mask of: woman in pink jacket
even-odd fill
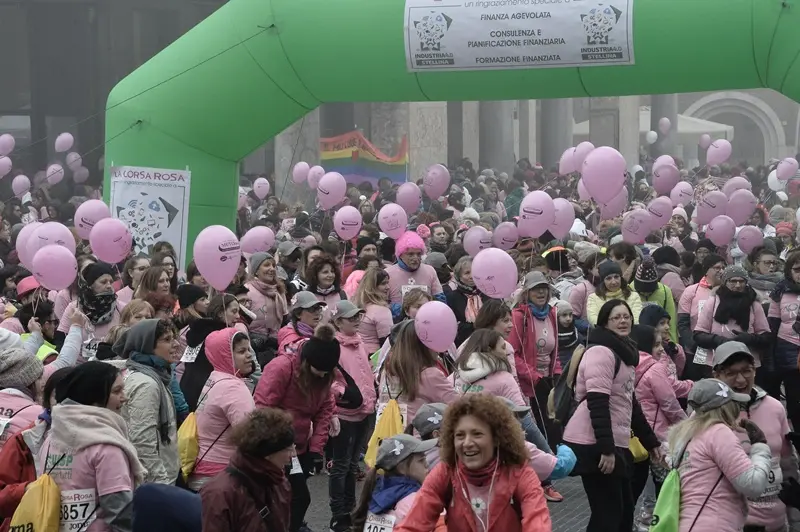
[[[374,268],[366,270],[355,294],[354,303],[365,311],[359,326],[359,332],[367,352],[371,354],[379,350],[390,334],[393,324],[392,314],[389,305],[389,277],[385,270]]]
[[[315,295],[318,300],[326,305],[326,309],[323,312],[322,323],[328,323],[335,308],[338,301],[348,299],[341,287],[341,271],[338,264],[334,258],[326,253],[317,257],[307,265],[305,272],[308,285],[306,290]]]
[[[344,300],[339,302],[333,315],[333,323],[337,330],[336,338],[339,342],[341,350],[339,362],[339,386],[345,391],[337,401],[338,418],[333,418],[333,432],[337,432],[335,425],[339,424],[338,434],[331,439],[331,459],[333,463],[330,469],[329,490],[331,514],[330,530],[334,532],[345,532],[352,526],[350,515],[355,505],[355,490],[361,451],[370,435],[370,416],[375,412],[376,398],[376,388],[369,356],[358,333],[358,328],[364,312],[349,301]]]
[[[254,369],[251,355],[249,338],[232,327],[210,333],[205,340],[205,351],[207,359],[214,368],[203,388],[196,410],[199,452],[193,473],[189,480],[189,487],[194,491],[198,492],[206,482],[225,468],[235,453],[235,447],[231,440],[230,428],[246,418],[255,407],[253,398],[248,388],[242,379],[250,375]]]
[[[252,303],[251,308],[256,316],[249,327],[251,332],[276,337],[278,331],[281,327],[288,312],[285,287],[282,280],[278,279],[275,259],[268,253],[259,252],[252,255],[249,261],[249,270],[253,278],[245,285]]]
[[[303,340],[295,351],[277,356],[263,370],[263,374],[256,387],[254,398],[256,405],[281,408],[293,415],[297,457],[293,457],[289,479],[292,489],[291,516],[290,532],[296,532],[304,526],[304,518],[311,501],[306,479],[311,473],[322,469],[322,455],[336,408],[332,387],[335,379],[335,371],[340,359],[340,344],[335,338],[335,332],[330,325],[318,327],[313,337]],[[305,293],[313,298],[312,294],[300,291],[297,296]]]
[[[307,291],[300,291],[295,294],[291,302],[290,317],[289,323],[278,331],[277,337],[278,341],[278,355],[297,354],[303,343],[313,336],[314,329],[320,324],[325,304],[321,302],[311,293]]]
[[[797,461],[787,437],[790,429],[786,411],[780,401],[770,396],[763,390],[755,385],[756,368],[754,358],[747,346],[738,342],[726,342],[715,351],[714,364],[714,377],[727,384],[734,392],[750,397],[750,401],[742,408],[740,419],[752,420],[763,432],[771,453],[771,470],[765,491],[756,497],[748,500],[748,514],[746,524],[755,528],[762,527],[767,532],[781,532],[787,529],[787,516],[790,520],[794,514],[787,512],[787,508],[777,496],[781,489],[781,482],[788,478],[797,478],[798,472]],[[742,436],[741,440],[744,450],[749,451],[750,441]],[[792,529],[796,528],[796,522],[792,522]]]
[[[524,407],[528,406],[523,396],[518,383],[511,373],[511,369],[505,350],[505,341],[499,332],[489,329],[477,329],[468,339],[461,348],[461,353],[458,359],[455,372],[448,377],[458,392],[462,394],[471,393],[484,393],[508,399],[516,405]]]

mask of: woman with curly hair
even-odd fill
[[[447,530],[454,532],[474,529],[480,532],[499,530],[507,532],[551,530],[551,520],[539,479],[528,463],[529,458],[521,426],[505,403],[499,398],[484,394],[468,394],[449,406],[445,413],[440,439],[441,463],[428,474],[412,508],[396,532],[427,532],[434,528],[443,510],[447,510],[446,521]]]
[[[306,290],[314,294],[319,301],[327,306],[323,313],[322,319],[322,323],[329,323],[332,310],[336,308],[336,303],[341,300],[346,300],[347,296],[341,288],[341,272],[338,264],[334,258],[328,254],[324,254],[315,258],[308,265],[305,270],[307,286]]]

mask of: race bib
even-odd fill
[[[407,292],[413,289],[419,289],[427,293],[429,292],[428,286],[426,285],[409,284],[407,285],[402,285],[401,288],[401,296],[405,296]]]
[[[768,484],[763,494],[757,498],[752,500],[751,504],[756,507],[772,507],[778,500],[778,494],[781,490],[782,476],[782,471],[780,465],[780,459],[775,457],[771,461],[771,468],[768,477]]]
[[[76,532],[85,531],[88,527],[96,518],[97,497],[95,489],[84,489],[82,490],[70,490],[61,492],[61,506],[59,532]]]
[[[95,360],[97,355],[99,341],[93,338],[83,342],[82,357],[87,360]]]
[[[291,464],[290,475],[303,474],[303,471],[296,453],[293,453],[291,460]]]
[[[180,361],[184,363],[194,363],[203,345],[202,341],[199,345],[193,348],[187,346],[182,356]]]
[[[703,365],[707,364],[708,354],[708,350],[701,347],[697,347],[696,350],[693,361],[696,364],[703,364]]]
[[[392,532],[396,521],[396,517],[392,515],[377,515],[371,512],[368,512],[363,531],[366,532]]]
[[[4,434],[4,432],[6,428],[11,421],[11,418],[1,417],[0,418],[0,438],[2,438]]]
[[[398,401],[398,406],[400,411],[402,424],[404,427],[407,425],[408,413],[408,405]],[[376,423],[380,418],[388,403],[383,402],[378,404],[376,412]]]

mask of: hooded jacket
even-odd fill
[[[671,382],[667,367],[648,353],[639,351],[640,359],[635,371],[635,394],[647,421],[660,441],[663,442],[667,441],[669,427],[687,418],[680,405]]]
[[[532,321],[536,319],[532,314],[528,304],[521,305],[515,307],[512,311],[512,320],[513,328],[508,340],[514,349],[516,370],[521,391],[528,397],[534,397],[534,387],[543,376],[536,370],[538,357],[536,331]],[[550,371],[550,375],[554,377],[563,373],[558,357],[558,329],[557,310],[554,305],[546,319],[550,321],[555,338],[555,345],[553,350]]]
[[[359,334],[347,335],[337,332],[336,337],[340,346],[339,372],[336,377],[340,388],[344,390],[341,398],[360,397],[360,405],[358,400],[349,403],[340,399],[338,403],[338,415],[340,419],[355,422],[361,421],[374,412],[377,399],[376,384],[368,354]]]
[[[504,369],[500,369],[488,363],[477,353],[460,355],[467,358],[466,363],[469,369],[465,370],[458,369],[448,377],[459,394],[474,393],[483,393],[509,399],[516,405],[525,406],[526,404],[519,385],[513,375]]]

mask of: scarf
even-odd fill
[[[413,270],[407,265],[398,257],[397,260],[397,265],[403,270],[407,272],[413,272],[417,270]]]
[[[108,409],[94,406],[83,405],[70,400],[66,400],[60,404],[54,406],[52,410],[52,422],[50,432],[50,437],[66,449],[76,452],[88,447],[100,444],[116,446],[125,453],[134,477],[134,483],[136,487],[143,482],[146,471],[139,460],[136,449],[128,439],[128,429],[124,419],[118,414]]]
[[[785,293],[796,294],[800,294],[800,283],[796,283],[791,279],[785,279],[778,283],[770,294],[770,299],[778,303],[781,301],[782,297]]]
[[[733,319],[741,329],[741,332],[747,332],[749,328],[752,309],[752,305],[757,299],[757,295],[754,289],[748,286],[745,288],[744,292],[733,292],[723,285],[718,288],[716,293],[719,298],[719,302],[714,315],[714,320],[719,323],[726,324]]]
[[[755,274],[751,273],[748,285],[754,289],[769,292],[771,293],[775,288],[784,278],[783,272],[776,272],[768,274]]]
[[[705,288],[709,288],[709,289],[713,288],[708,282],[706,277],[704,275],[699,282],[699,286]]]
[[[398,502],[407,496],[418,491],[422,487],[419,482],[409,477],[397,475],[388,476],[386,475],[378,475],[369,504],[369,511],[375,514],[382,514],[393,509]]]
[[[286,299],[278,290],[277,284],[269,284],[254,278],[251,282],[251,286],[257,290],[261,294],[270,299],[274,302],[274,309],[278,322],[282,321],[283,317],[287,315],[289,311]]]
[[[559,323],[558,328],[558,342],[559,350],[564,349],[572,348],[578,341],[577,330],[574,325],[568,329],[564,329]]]
[[[589,329],[588,340],[589,344],[600,345],[609,348],[620,358],[622,362],[629,366],[637,366],[639,362],[639,352],[637,347],[633,340],[628,337],[623,337],[604,327],[597,326]]]
[[[430,251],[433,252],[439,252],[444,253],[449,250],[449,245],[445,243],[445,244],[436,243],[434,242],[430,242]]]
[[[169,435],[171,422],[170,417],[170,403],[173,403],[173,398],[170,392],[172,385],[172,376],[170,364],[162,359],[152,355],[143,354],[138,352],[133,352],[126,363],[126,367],[130,370],[137,371],[146,375],[158,383],[163,385],[159,387],[160,395],[158,431],[162,442],[166,444],[170,443]]]
[[[538,307],[533,304],[529,302],[528,306],[533,316],[540,321],[544,321],[550,313],[551,307],[549,303],[542,307]]]
[[[489,485],[497,469],[498,461],[497,456],[482,468],[475,470],[468,469],[460,460],[457,463],[458,474],[470,485],[478,487]]]
[[[482,305],[482,301],[481,294],[478,288],[473,286],[469,286],[454,278],[454,280],[458,291],[462,293],[467,298],[467,304],[465,310],[465,319],[467,323],[474,323]]]
[[[87,317],[92,324],[97,325],[103,325],[112,321],[116,306],[117,297],[115,293],[95,294],[90,287],[86,285],[84,281],[79,281],[78,300],[80,309]]]
[[[313,327],[301,321],[297,321],[295,325],[295,329],[297,333],[306,338],[313,337],[314,333]]]
[[[326,296],[338,290],[337,289],[335,285],[331,285],[330,287],[326,288],[322,288],[318,286],[315,286],[314,289],[315,292],[320,295]]]

